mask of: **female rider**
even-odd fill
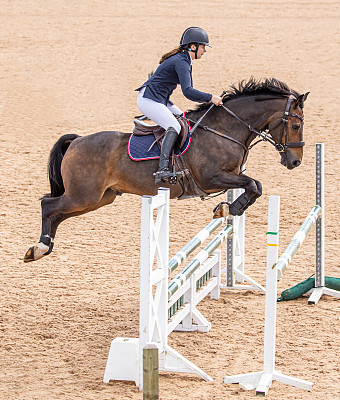
[[[165,129],[166,133],[162,142],[158,169],[155,175],[155,183],[164,182],[175,175],[169,170],[169,161],[170,155],[181,128],[179,123],[174,115],[183,115],[182,111],[172,103],[169,99],[179,82],[184,96],[190,100],[198,102],[211,102],[217,105],[222,105],[222,97],[202,92],[193,88],[192,79],[192,65],[193,59],[200,59],[206,51],[205,47],[210,45],[207,33],[202,29],[198,27],[189,27],[184,32],[181,38],[179,47],[163,55],[160,60],[159,65],[154,73],[142,86],[138,88],[137,104],[140,111],[146,116]]]

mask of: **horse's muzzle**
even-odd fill
[[[286,151],[279,154],[281,154],[281,164],[287,168],[287,169],[291,170],[301,165],[301,158],[296,155],[293,154],[293,153]]]

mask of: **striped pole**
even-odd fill
[[[192,252],[202,244],[216,229],[222,225],[224,218],[219,218],[213,220],[195,236],[180,250],[169,260],[169,273],[173,272],[176,268],[182,264]]]
[[[210,243],[201,250],[188,264],[170,283],[168,287],[168,293],[169,299],[180,287],[197,269],[202,263],[208,259],[221,243],[229,237],[233,233],[233,229],[231,225],[226,225],[210,242]]]
[[[280,280],[281,276],[288,265],[292,258],[299,248],[305,239],[312,226],[321,215],[321,211],[322,211],[320,206],[314,206],[304,221],[300,228],[291,241],[281,256],[277,263],[277,273],[278,271],[277,279]]]

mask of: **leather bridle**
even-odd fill
[[[270,135],[270,131],[266,132],[259,131],[254,128],[248,124],[240,118],[232,111],[223,104],[221,106],[231,115],[244,125],[252,132],[256,134],[260,139],[255,143],[247,147],[237,140],[226,135],[211,128],[207,126],[204,126],[194,121],[188,120],[196,124],[190,132],[192,133],[198,127],[202,128],[205,130],[210,131],[223,137],[234,142],[238,143],[242,147],[248,151],[254,146],[261,141],[265,141],[268,142],[274,146],[276,150],[284,154],[287,148],[295,148],[302,147],[306,144],[303,140],[303,126],[304,116],[300,116],[296,114],[290,113],[290,109],[292,102],[296,99],[292,96],[289,96],[286,107],[284,111],[283,117],[279,121],[271,130],[273,130],[279,126],[282,123],[281,133],[280,134],[279,143],[276,143]],[[301,120],[300,135],[300,140],[297,142],[288,142],[288,117],[295,117]],[[209,111],[213,107],[210,107]],[[207,114],[206,112],[203,117]]]
[[[280,152],[284,152],[288,148],[295,148],[302,147],[306,144],[303,140],[303,126],[304,116],[300,116],[296,114],[289,113],[290,107],[294,99],[291,95],[288,99],[285,111],[282,120],[282,127],[280,135],[279,143],[275,146],[278,151]],[[300,132],[300,140],[297,142],[287,142],[288,136],[288,118],[290,117],[294,117],[300,119],[301,123]],[[282,143],[282,142],[284,136],[284,143]]]

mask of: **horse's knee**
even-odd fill
[[[256,197],[260,197],[262,194],[262,186],[261,182],[260,182],[256,180],[254,180],[255,183],[257,187],[257,193]]]
[[[245,189],[245,191],[249,197],[250,198],[252,198],[254,196],[261,195],[262,193],[262,187],[259,181],[251,180],[248,184]]]
[[[256,201],[256,199],[262,195],[262,186],[259,181],[251,180],[245,188],[245,192],[240,195],[229,207],[229,211],[231,215],[238,216],[242,215],[246,209]]]

